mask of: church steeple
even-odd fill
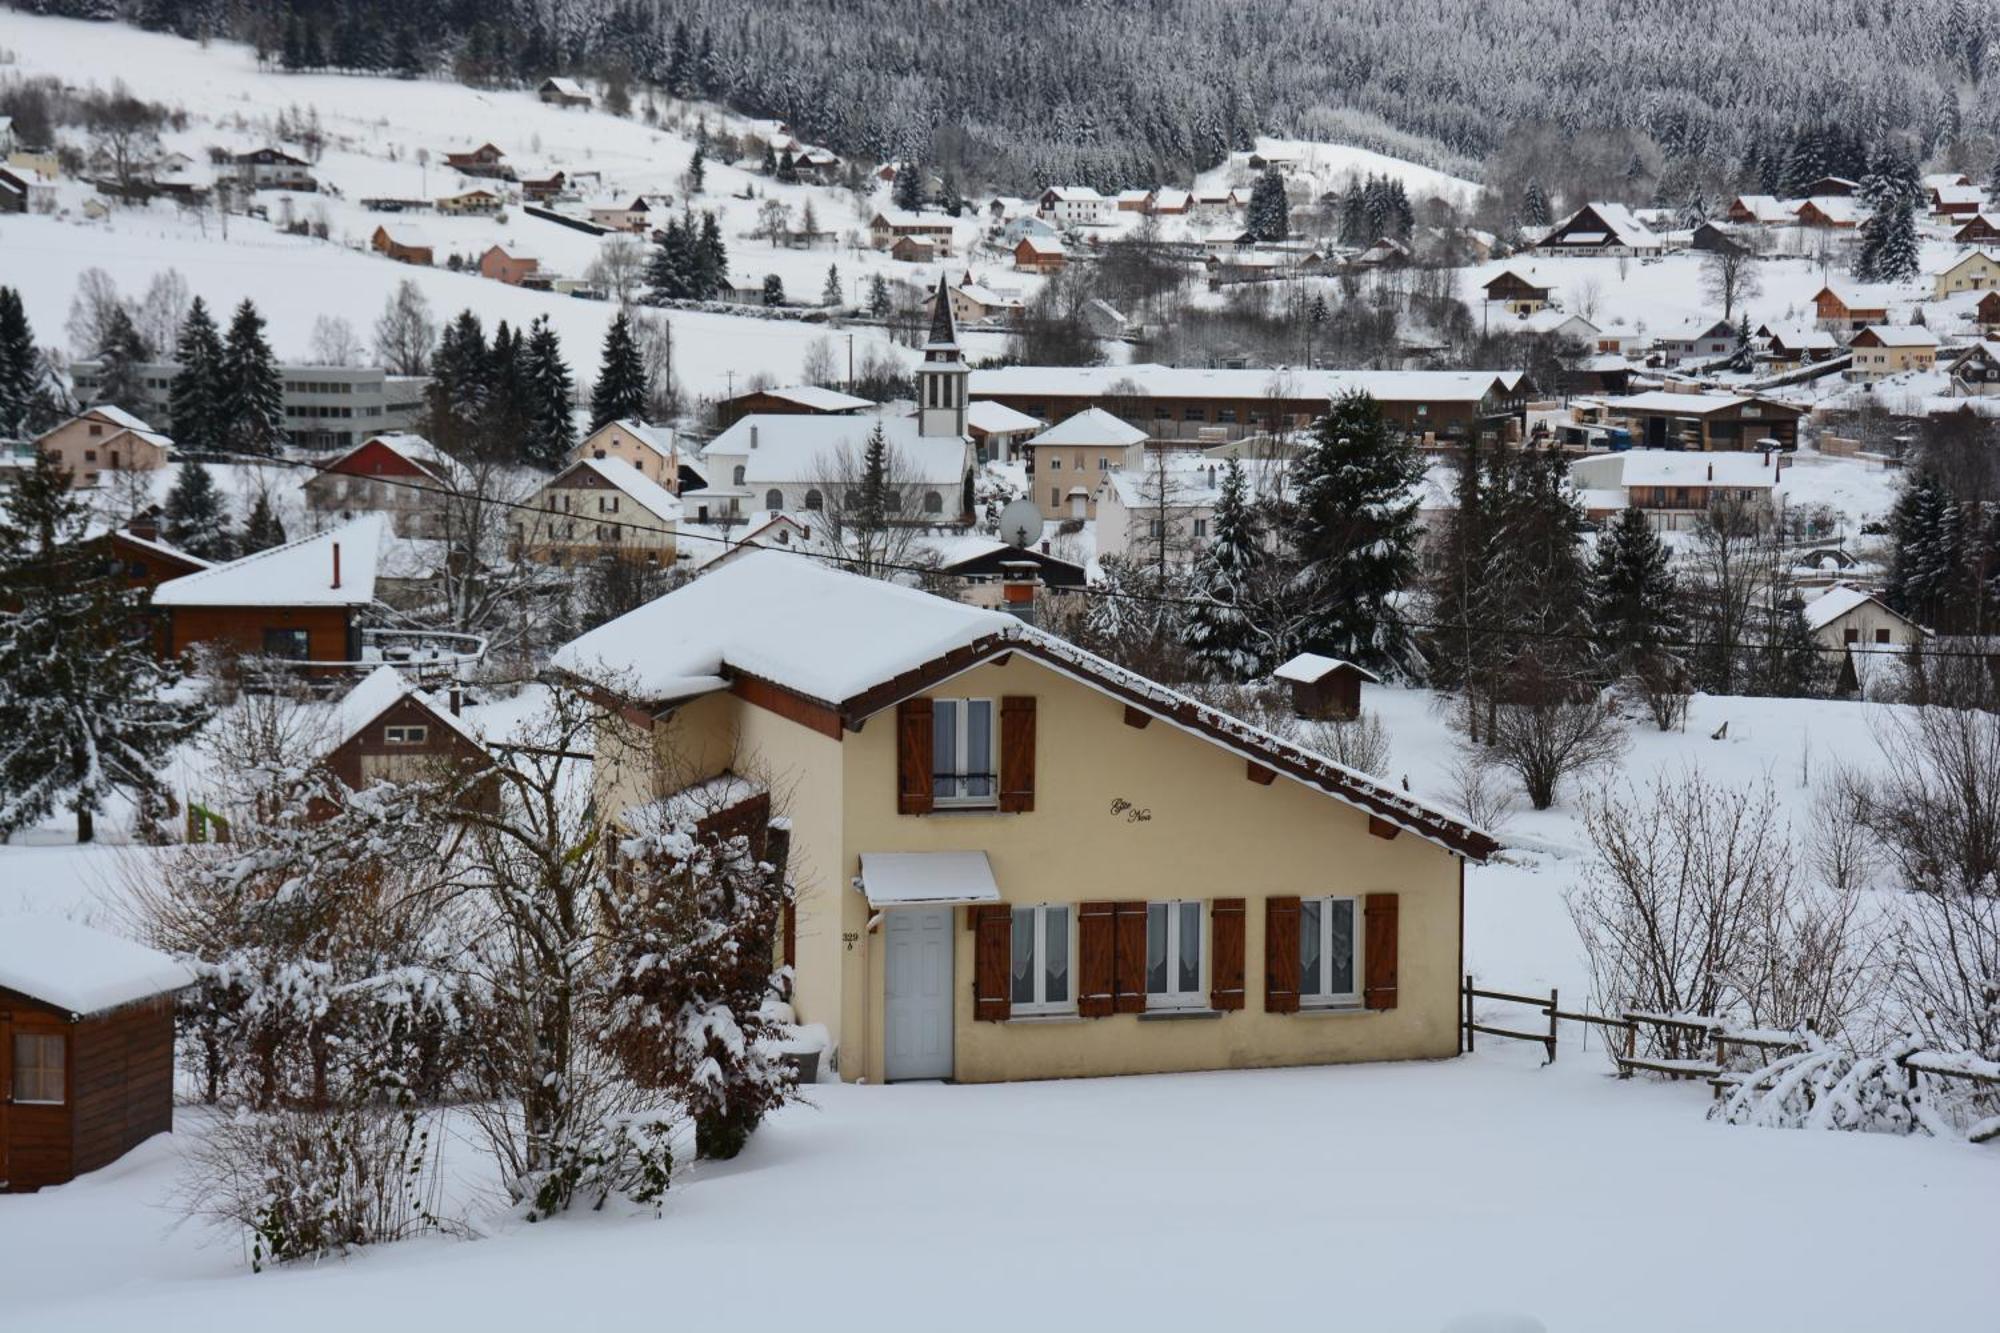
[[[963,361],[957,339],[947,279],[941,274],[934,300],[933,320],[917,376],[920,437],[964,437],[967,432],[967,397],[969,368]]]

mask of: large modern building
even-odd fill
[[[349,367],[281,365],[285,427],[289,443],[307,449],[348,450],[377,435],[414,430],[422,413],[428,378],[391,375],[379,367]],[[140,366],[146,400],[139,414],[171,435],[170,390],[179,365],[171,361]],[[102,383],[102,362],[87,360],[74,363],[75,394],[81,403],[92,403]]]

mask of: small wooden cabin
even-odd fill
[[[479,733],[457,713],[455,703],[439,706],[406,681],[393,666],[383,665],[357,684],[341,702],[337,715],[335,744],[326,756],[327,765],[346,787],[357,792],[377,782],[403,783],[423,780],[446,770],[469,774],[491,768],[492,760]],[[466,793],[466,808],[498,810],[498,782],[480,781]]]
[[[151,1136],[173,1129],[174,995],[195,980],[186,967],[162,952],[67,921],[37,917],[0,919],[0,1091],[0,1191],[27,1192],[62,1183],[114,1161]]]
[[[1314,720],[1353,720],[1359,716],[1361,686],[1364,681],[1380,684],[1379,677],[1356,664],[1311,653],[1302,653],[1282,664],[1274,673],[1274,678],[1288,682],[1292,690],[1295,712],[1299,717]]]
[[[198,642],[214,642],[239,655],[257,655],[315,664],[317,673],[360,658],[359,613],[375,601],[377,559],[385,525],[382,515],[368,513],[338,527],[160,584],[153,590],[152,607],[163,618],[166,653],[176,657]]]

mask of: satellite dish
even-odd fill
[[[1003,508],[999,520],[999,537],[1006,543],[1025,548],[1039,540],[1043,529],[1043,518],[1038,505],[1033,499],[1023,497],[1011,501]]]

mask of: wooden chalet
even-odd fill
[[[1661,253],[1665,247],[1663,241],[1644,224],[1624,205],[1606,202],[1592,202],[1584,205],[1550,230],[1533,248],[1540,252],[1612,256],[1630,256]]]
[[[345,520],[367,512],[387,513],[398,536],[433,538],[442,536],[446,505],[461,476],[453,460],[421,436],[398,432],[372,436],[358,446],[322,464],[318,472],[301,484],[308,510],[315,514]]]
[[[1810,182],[1802,192],[1806,196],[1835,197],[1859,197],[1862,188],[1859,182],[1846,178],[1831,175],[1827,175]]]
[[[493,179],[511,180],[514,175],[513,169],[506,161],[504,152],[489,141],[468,152],[457,153],[447,152],[444,156],[445,166],[468,176]]]
[[[1380,677],[1352,663],[1311,653],[1301,653],[1278,667],[1273,674],[1274,678],[1288,683],[1291,688],[1295,714],[1302,718],[1316,720],[1351,720],[1359,717],[1362,682],[1380,684]]]
[[[385,664],[363,679],[339,702],[333,745],[323,761],[344,786],[357,792],[379,782],[404,783],[445,776],[468,777],[492,766],[483,736],[460,714],[456,686],[441,705],[408,682],[394,667]],[[468,793],[468,800],[480,809],[497,809],[498,787],[488,781]]]
[[[1858,228],[1863,216],[1857,201],[1847,196],[1820,196],[1807,198],[1800,203],[1795,214],[1798,225],[1835,230],[1853,230]]]
[[[718,428],[727,428],[746,415],[809,415],[852,416],[874,405],[868,399],[815,385],[792,385],[751,390],[719,401],[716,406]]]
[[[1975,308],[1975,321],[1988,337],[2000,331],[2000,290],[1993,290],[1982,295]]]
[[[1534,314],[1547,307],[1552,299],[1552,287],[1531,282],[1510,269],[1501,273],[1483,285],[1486,301],[1503,303],[1510,314]]]
[[[241,656],[261,656],[311,665],[320,673],[360,659],[360,613],[375,601],[377,560],[385,529],[382,515],[368,514],[330,530],[174,579],[153,589],[154,613],[164,616],[165,653],[176,657],[199,643],[209,643]]]
[[[30,1192],[62,1183],[111,1163],[155,1134],[172,1131],[175,994],[195,981],[187,967],[162,952],[67,921],[42,917],[0,919],[0,1098],[0,1192]]]
[[[564,107],[589,108],[593,105],[594,97],[572,78],[558,76],[545,79],[536,91],[542,103]]]
[[[1955,243],[1961,245],[1988,246],[2000,241],[2000,218],[1982,212],[1970,218],[1954,232],[1952,238]]]
[[[1745,451],[1757,449],[1764,440],[1774,440],[1778,448],[1788,451],[1797,448],[1799,423],[1807,409],[1767,398],[1724,393],[1651,391],[1604,400],[1606,415],[1628,421],[1636,445],[1653,450]]]
[[[1821,288],[1814,298],[1816,321],[1822,325],[1856,331],[1871,325],[1888,323],[1888,306],[1886,297],[1872,289],[1838,289],[1830,285]]]
[[[380,224],[371,236],[371,249],[394,261],[423,266],[432,266],[435,261],[432,243],[426,235],[415,228],[403,225]]]

